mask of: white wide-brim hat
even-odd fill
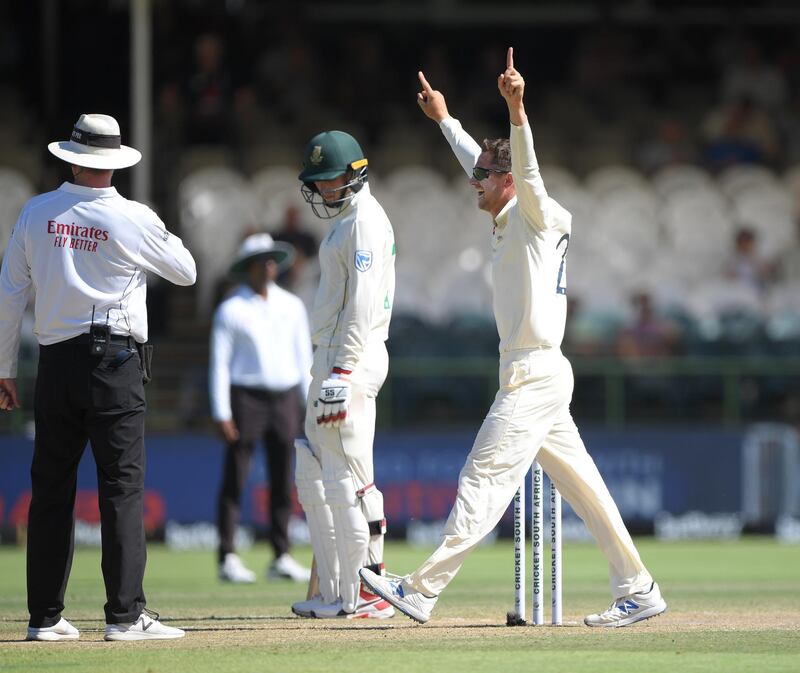
[[[295,251],[293,246],[285,242],[275,241],[269,233],[259,233],[247,237],[242,243],[231,266],[231,273],[240,273],[245,271],[250,261],[258,257],[272,258],[278,266],[279,271],[283,271],[290,266],[295,256]]]
[[[53,142],[48,145],[48,149],[52,154],[68,163],[84,167],[105,170],[127,168],[139,162],[142,154],[137,150],[121,144],[121,137],[119,125],[113,117],[103,114],[83,114],[75,124],[70,140]]]

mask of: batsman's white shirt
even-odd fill
[[[312,341],[315,346],[330,349],[333,353],[334,365],[353,372],[367,346],[387,340],[395,287],[395,244],[392,226],[382,207],[371,194],[369,185],[365,184],[333,223],[319,250],[320,280],[311,315]],[[314,372],[324,377],[330,372]]]
[[[382,562],[383,535],[371,535],[368,522],[384,520],[383,495],[374,485],[373,448],[376,413],[376,398],[388,372],[387,340],[395,287],[395,241],[390,221],[380,205],[371,194],[368,185],[364,185],[332,225],[319,250],[321,278],[312,313],[312,340],[315,345],[305,427],[309,445],[319,465],[319,475],[304,470],[313,463],[298,461],[297,481],[299,493],[303,484],[314,483],[324,494],[324,515],[326,535],[311,533],[316,556],[321,557],[335,545],[335,558],[324,564],[318,561],[321,586],[337,586],[344,611],[355,610],[360,588],[359,569],[366,564]],[[334,366],[350,371],[351,395],[346,423],[336,428],[316,423],[321,385]]]
[[[483,423],[459,477],[457,497],[443,532],[443,542],[420,568],[409,576],[409,583],[422,593],[438,595],[457,574],[467,554],[496,526],[536,458],[591,532],[609,561],[609,584],[614,598],[649,589],[652,579],[642,562],[612,498],[584,444],[569,411],[574,383],[571,366],[560,352],[566,313],[566,252],[569,240],[571,218],[568,212],[547,195],[535,155],[531,128],[511,126],[510,136],[513,176],[517,194],[496,217],[493,238],[494,309],[500,337],[500,388]],[[439,125],[469,176],[482,150],[453,118]]]
[[[152,272],[178,285],[191,285],[197,279],[194,259],[179,238],[168,232],[160,218],[149,207],[120,196],[114,187],[90,188],[64,182],[57,190],[34,197],[23,207],[5,253],[0,280],[0,378],[12,378],[16,376],[21,321],[31,290],[35,292],[35,335],[42,346],[57,343],[90,331],[93,309],[95,322],[109,325],[112,333],[133,336],[137,342],[147,342],[146,285],[145,271]]]
[[[311,378],[312,353],[307,313],[304,304],[299,298],[271,282],[265,298],[247,285],[241,285],[219,305],[215,313],[212,326],[209,371],[209,384],[212,418],[216,421],[230,420],[232,416],[230,401],[230,386],[235,385],[277,392],[283,392],[299,385],[304,399],[307,395]]]

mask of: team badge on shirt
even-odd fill
[[[357,270],[365,273],[372,265],[373,255],[371,251],[357,250],[354,257],[354,265]]]

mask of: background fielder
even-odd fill
[[[420,622],[427,621],[440,594],[457,573],[467,554],[496,526],[536,457],[557,487],[591,531],[609,561],[610,587],[615,600],[607,611],[584,619],[588,626],[622,626],[657,615],[667,609],[658,588],[642,562],[612,498],[581,439],[569,410],[574,381],[571,367],[560,351],[566,319],[566,256],[571,230],[571,214],[548,196],[541,177],[523,101],[524,81],[513,65],[513,51],[509,47],[506,70],[498,79],[499,90],[507,104],[511,123],[510,140],[485,141],[483,150],[448,114],[443,95],[432,89],[420,72],[423,89],[417,99],[424,113],[438,123],[477,192],[478,207],[493,215],[492,270],[495,315],[500,339],[500,388],[460,474],[456,501],[445,527],[442,543],[415,572],[397,581],[389,581],[364,568],[361,573],[365,583],[407,615]]]

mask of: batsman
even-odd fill
[[[291,607],[298,616],[321,618],[384,618],[394,616],[390,603],[361,588],[359,570],[366,566],[378,575],[383,574],[383,550],[386,527],[382,494],[374,484],[373,449],[377,395],[388,373],[387,339],[393,303],[395,282],[395,246],[393,228],[382,207],[371,194],[368,182],[368,162],[358,142],[349,134],[334,130],[315,135],[305,148],[302,171],[299,176],[303,196],[317,217],[331,220],[330,228],[319,249],[320,280],[311,315],[312,341],[315,347],[305,426],[306,440],[297,440],[296,481],[298,496],[308,522],[318,577],[318,593]]]

